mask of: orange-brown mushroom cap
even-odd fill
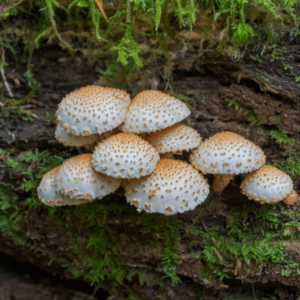
[[[154,171],[151,175],[143,177],[139,179],[132,179],[127,181],[125,185],[125,194],[128,202],[136,206],[139,210],[143,210],[150,213],[159,213],[167,215],[172,215],[181,212],[194,209],[197,205],[202,203],[206,198],[209,192],[209,186],[205,177],[191,166],[191,165],[179,160],[169,159],[161,159],[158,163]]]
[[[268,165],[265,165],[247,175],[244,180],[241,184],[242,193],[246,195],[250,199],[257,201],[261,203],[276,203],[288,197],[291,192],[293,187],[293,183],[290,177],[286,174],[280,170],[272,166]]]
[[[289,196],[284,199],[283,202],[287,205],[292,205],[296,203],[298,198],[297,192],[294,190],[293,189]]]
[[[82,154],[77,156],[72,157],[64,161],[59,171],[55,177],[55,184],[57,189],[63,194],[68,196],[72,199],[85,199],[89,200],[100,199],[105,196],[114,191],[119,187],[121,180],[104,175],[95,171],[92,165],[92,154]]]
[[[106,139],[95,148],[92,159],[95,170],[104,174],[117,178],[137,178],[151,174],[155,168],[160,157],[156,149],[149,143],[137,135],[130,133],[120,133]]]
[[[131,102],[128,113],[124,122],[120,128],[125,132],[141,133],[146,132],[153,132],[170,126],[186,118],[190,113],[190,111],[184,103],[176,98],[162,92],[153,90],[147,90],[138,94]]]
[[[195,129],[185,125],[181,124],[175,124],[171,126],[151,134],[146,140],[151,144],[157,149],[159,153],[175,152],[178,151],[189,150],[195,148],[200,144],[201,140],[200,136]]]
[[[65,130],[69,134],[87,136],[94,134],[101,134],[104,132],[110,131],[120,125],[124,120],[128,111],[128,107],[130,102],[130,96],[124,91],[112,88],[97,86],[86,86],[67,95],[60,103],[57,113],[57,121]]]
[[[56,189],[54,182],[55,177],[59,171],[61,166],[58,166],[43,175],[42,179],[37,190],[39,200],[44,204],[50,206],[55,206],[74,205],[78,205],[83,204],[88,202],[90,202],[84,199],[78,199],[74,200],[70,199],[70,197],[63,195]]]
[[[236,174],[247,173],[260,167],[265,163],[265,159],[266,157],[260,147],[259,147],[250,141],[235,133],[231,132],[222,132],[216,134],[203,142],[193,151],[190,157],[191,163],[198,169],[204,173],[227,175],[232,175]]]

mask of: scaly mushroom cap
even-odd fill
[[[66,130],[60,125],[62,124],[58,124],[55,133],[55,138],[61,143],[66,146],[78,146],[89,145],[94,143],[100,140],[101,141],[106,138],[110,137],[110,136],[115,134],[115,130],[113,130],[106,132],[102,133],[101,135],[97,134],[93,134],[89,136],[78,136],[70,134],[67,134]]]
[[[130,133],[120,133],[109,138],[98,144],[94,151],[92,160],[95,170],[104,174],[117,178],[137,178],[151,174],[155,168],[160,158],[156,149],[146,141],[134,134]]]
[[[113,96],[124,101],[126,104],[127,108],[129,107],[131,100],[130,96],[126,91],[115,88],[111,88],[111,92]]]
[[[76,200],[72,200],[67,196],[62,195],[59,191],[56,190],[54,183],[54,179],[59,170],[61,166],[58,166],[51,170],[45,174],[43,176],[39,186],[37,189],[38,197],[41,202],[46,205],[51,206],[75,205],[78,205],[83,204],[90,201],[88,201],[83,199]]]
[[[298,199],[298,197],[297,192],[293,189],[288,197],[283,200],[283,202],[287,205],[292,205],[296,203]]]
[[[81,146],[85,145],[92,144],[99,140],[99,134],[94,134],[87,136],[79,136],[68,134],[66,130],[62,127],[60,123],[59,123],[56,128],[55,134],[55,138],[61,143],[66,146]]]
[[[174,97],[159,91],[151,90],[140,92],[132,101],[129,107],[129,111],[124,122],[120,128],[125,132],[141,133],[144,132],[153,132],[170,126],[186,118],[190,113],[190,111],[184,103]]]
[[[138,179],[133,179],[126,182],[125,189],[125,194],[127,198],[127,201],[136,206],[139,210],[143,210],[150,213],[159,213],[167,215],[171,215],[194,209],[197,205],[202,203],[206,198],[209,192],[209,186],[204,178],[205,177],[201,174],[190,165],[182,161],[170,159],[161,159],[158,163],[153,173],[149,176]]]
[[[201,140],[200,136],[195,129],[185,125],[179,124],[175,124],[162,130],[156,132],[150,135],[146,140],[156,148],[159,153],[163,153],[181,151],[190,149],[195,148],[200,144]]]
[[[124,120],[128,111],[128,106],[130,102],[129,96],[126,92],[112,88],[109,88],[97,86],[87,86],[73,92],[66,96],[59,105],[57,113],[57,122],[65,129],[68,134],[87,136],[94,134],[101,134],[119,126]]]
[[[293,187],[293,183],[291,179],[288,175],[276,168],[269,165],[265,165],[260,168],[252,172],[246,176],[244,180],[241,184],[242,193],[246,195],[250,199],[258,201],[262,204],[264,203],[268,203],[272,204],[280,201],[289,196],[291,192]]]
[[[72,199],[83,199],[92,200],[97,198],[100,199],[105,196],[114,191],[119,187],[121,180],[106,176],[106,175],[96,172],[92,166],[92,154],[82,154],[71,158],[65,161],[64,162],[55,177],[55,186],[63,195],[67,195]]]
[[[247,173],[260,167],[265,163],[265,157],[264,153],[260,148],[250,141],[235,133],[229,132],[222,132],[216,134],[203,142],[193,151],[190,157],[191,162],[195,168],[201,170],[204,174],[208,173],[215,174],[233,175],[234,174]]]

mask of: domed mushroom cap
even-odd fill
[[[63,195],[67,195],[72,199],[83,199],[92,200],[97,198],[100,199],[105,196],[114,191],[119,187],[121,180],[106,176],[106,175],[96,172],[92,166],[92,154],[81,154],[64,161],[55,177],[55,185],[58,191],[60,191]]]
[[[87,136],[94,134],[102,134],[102,133],[113,129],[120,125],[125,119],[130,101],[129,95],[125,92],[116,89],[97,86],[87,86],[73,92],[66,96],[59,105],[57,113],[57,120],[66,131],[69,134]]]
[[[206,198],[209,192],[209,186],[204,178],[205,177],[201,174],[190,165],[182,161],[170,159],[161,159],[158,163],[156,168],[151,175],[138,179],[133,179],[126,182],[125,189],[125,194],[128,202],[140,209],[150,213],[159,213],[167,215],[171,215],[194,209],[197,205],[202,203]]]
[[[151,134],[146,140],[156,148],[159,153],[164,153],[178,151],[188,150],[196,147],[200,144],[201,140],[200,136],[195,129],[185,125],[179,124],[175,124],[171,126],[164,129]]]
[[[129,107],[131,100],[130,96],[126,91],[115,88],[111,88],[111,92],[113,96],[124,101],[125,102],[127,107]]]
[[[129,107],[129,111],[124,122],[120,128],[125,132],[141,133],[144,132],[153,132],[170,126],[186,118],[190,113],[190,111],[184,103],[176,98],[162,92],[153,90],[148,90],[140,93],[132,100]]]
[[[247,173],[260,167],[265,163],[265,157],[264,153],[260,148],[250,141],[235,133],[229,132],[222,132],[216,134],[203,142],[193,151],[190,157],[191,162],[194,166],[196,168],[200,170],[204,173],[231,175],[234,174]]]
[[[269,165],[265,165],[260,168],[252,172],[246,176],[244,180],[241,184],[242,193],[246,195],[250,199],[257,201],[261,203],[275,203],[280,201],[287,197],[291,192],[293,187],[293,183],[291,179],[288,175],[276,168]]]
[[[287,197],[282,201],[287,205],[295,205],[293,204],[297,203],[298,197],[297,192],[294,190],[292,190],[288,197]]]
[[[110,136],[115,134],[115,130],[108,131],[101,134],[101,135],[97,134],[93,134],[88,136],[78,136],[70,134],[67,134],[67,131],[62,127],[60,123],[59,123],[56,128],[55,134],[55,138],[61,143],[66,146],[80,146],[92,144],[100,140],[101,141],[106,138],[110,137]]]
[[[54,183],[54,179],[60,168],[60,166],[59,166],[44,174],[44,175],[37,190],[39,200],[44,204],[50,206],[76,205],[85,204],[83,203],[89,202],[89,201],[82,199],[77,200],[73,200],[71,199],[67,196],[62,195],[59,191],[56,190]]]
[[[55,134],[55,138],[61,143],[66,146],[82,146],[84,145],[91,144],[99,140],[99,134],[94,134],[87,136],[78,136],[70,134],[68,134],[66,130],[62,127],[60,123],[59,123],[56,128]]]
[[[118,178],[137,178],[151,174],[155,168],[160,158],[156,149],[146,141],[134,134],[130,133],[121,133],[107,138],[95,148],[92,159],[95,170],[104,174]]]

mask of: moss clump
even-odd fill
[[[29,52],[34,43],[38,48],[42,38],[46,37],[51,40],[55,36],[62,45],[72,53],[80,51],[82,47],[76,47],[65,40],[65,33],[71,34],[81,40],[83,36],[89,35],[89,43],[93,43],[93,48],[110,49],[118,51],[118,59],[124,66],[133,61],[138,67],[143,64],[139,42],[143,37],[157,40],[150,46],[154,51],[159,41],[172,39],[179,34],[188,38],[201,40],[201,45],[207,44],[208,48],[217,48],[221,53],[226,48],[231,57],[238,55],[237,48],[243,46],[252,41],[255,36],[260,41],[273,44],[280,36],[284,29],[290,29],[297,26],[297,0],[248,1],[230,0],[216,1],[197,0],[155,1],[144,0],[130,1],[120,1],[112,5],[104,2],[104,9],[108,17],[106,20],[93,0],[59,1],[53,0],[42,0],[38,1],[16,1],[16,6],[5,6],[2,10],[2,22],[5,30],[0,34],[5,43],[10,43],[7,39],[7,32],[12,31],[6,26],[10,19],[19,14],[30,13],[31,18],[26,15],[22,16],[22,37],[29,47]],[[93,31],[92,35],[86,34]]]

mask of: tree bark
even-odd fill
[[[96,283],[111,293],[110,299],[123,299],[132,292],[142,299],[171,299],[172,295],[177,299],[194,299],[202,292],[204,299],[221,299],[226,295],[236,295],[236,291],[229,292],[235,286],[241,287],[251,294],[254,284],[257,300],[273,290],[282,299],[297,299],[297,290],[300,286],[299,275],[294,271],[284,276],[282,270],[288,270],[289,266],[270,261],[256,263],[254,259],[247,265],[240,257],[234,261],[228,260],[228,264],[220,264],[220,270],[231,277],[221,282],[211,269],[212,280],[208,281],[203,276],[207,261],[195,257],[192,253],[203,250],[203,241],[188,230],[193,226],[207,234],[216,226],[226,239],[230,223],[234,217],[232,209],[247,207],[257,212],[262,206],[249,200],[240,193],[239,186],[245,175],[238,175],[229,185],[222,194],[219,204],[224,203],[227,207],[220,206],[216,209],[210,203],[217,199],[209,199],[190,212],[176,215],[175,220],[179,223],[178,261],[176,272],[182,282],[173,286],[169,277],[157,281],[157,274],[165,275],[155,269],[164,266],[161,257],[164,241],[164,236],[156,236],[154,240],[162,242],[152,246],[148,246],[155,232],[148,231],[145,223],[141,223],[134,209],[126,204],[122,188],[106,199],[98,201],[108,206],[113,202],[128,209],[120,214],[110,211],[106,217],[105,224],[111,229],[114,240],[118,242],[117,251],[109,256],[120,259],[124,271],[134,270],[145,273],[150,283],[142,281],[140,275],[125,278],[122,284],[112,286],[110,281],[105,278]],[[277,143],[266,131],[278,127],[295,139],[294,150],[300,157],[300,88],[294,77],[284,67],[280,61],[270,62],[267,52],[262,58],[261,64],[251,60],[249,51],[239,62],[223,56],[210,58],[194,43],[187,45],[182,42],[171,60],[174,92],[190,98],[189,103],[192,113],[184,122],[196,129],[204,140],[218,132],[225,131],[235,132],[254,142],[263,149],[269,162],[285,161],[288,156],[287,145]],[[54,138],[55,123],[43,117],[46,111],[54,115],[60,100],[68,93],[79,87],[97,83],[99,76],[81,54],[71,57],[54,42],[33,53],[33,65],[38,66],[41,58],[46,58],[45,64],[34,72],[34,77],[46,91],[31,99],[30,108],[39,118],[30,123],[17,116],[6,118],[2,107],[2,126],[0,130],[0,148],[14,150],[13,154],[2,155],[3,162],[9,158],[15,160],[20,153],[38,148],[40,152],[48,149],[50,156],[59,155],[68,148],[61,145]],[[18,188],[26,176],[20,171],[4,166],[0,171],[0,181],[3,186],[13,186],[13,193],[19,195],[18,207],[26,216],[17,223],[16,235],[26,236],[26,245],[16,245],[11,237],[4,233],[0,235],[0,251],[32,264],[55,274],[72,279],[76,276],[66,268],[62,261],[68,261],[76,269],[88,272],[91,268],[82,256],[69,249],[71,239],[77,239],[78,249],[98,230],[97,226],[88,227],[86,220],[81,219],[68,228],[59,224],[60,218],[68,218],[72,213],[72,208],[61,207],[52,215],[44,204],[32,209],[25,201],[29,194]],[[126,84],[132,96],[147,88],[165,90],[166,84],[161,74],[169,67],[167,60],[160,58],[155,62],[142,67],[140,76],[130,78]],[[25,65],[21,65],[18,72],[14,72],[15,63],[12,54],[7,52],[9,66],[4,69],[16,99],[21,99],[30,91],[22,76],[26,70]],[[289,63],[296,75],[300,76],[299,62],[300,58],[299,41],[295,40],[285,46],[285,57],[290,57]],[[288,241],[286,251],[287,260],[299,261],[300,245],[299,241]],[[254,214],[249,213],[244,220],[244,228],[259,226]],[[300,178],[295,174],[292,176],[295,191],[300,194]],[[300,212],[300,206],[291,207],[277,206],[278,215],[284,209]],[[258,126],[249,124],[250,111],[255,114]],[[220,261],[228,259],[214,246],[216,256]],[[288,217],[280,215],[282,225],[292,220]],[[13,214],[12,208],[2,211],[7,217]],[[33,163],[30,167],[33,172],[42,165]],[[82,251],[89,257],[93,246]],[[83,274],[76,279],[91,282]],[[184,153],[179,159],[188,160],[189,153]],[[228,100],[234,100],[240,109],[235,108]],[[257,233],[257,239],[264,239],[264,233]],[[206,175],[211,186],[213,179],[212,175]],[[73,155],[84,150],[73,149]],[[85,229],[77,233],[80,226]],[[145,214],[143,218],[151,218]],[[105,65],[99,65],[103,70]],[[56,258],[50,263],[52,257]]]

